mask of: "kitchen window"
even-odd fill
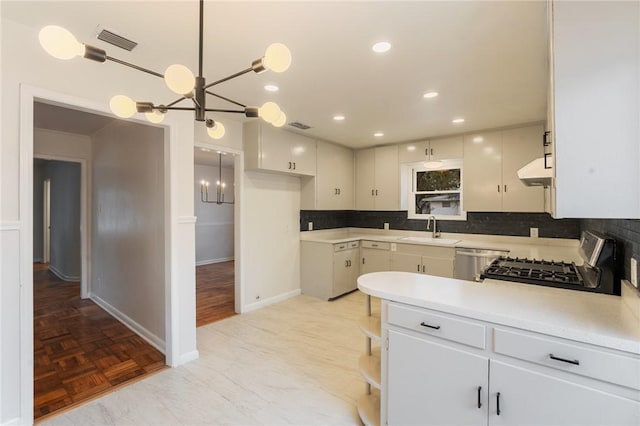
[[[462,220],[466,219],[466,214],[463,209],[462,196],[462,162],[458,160],[446,160],[438,162],[434,168],[432,164],[417,163],[408,165],[406,169],[410,176],[407,180],[407,203],[408,217],[416,219],[427,218],[432,215],[439,219]]]

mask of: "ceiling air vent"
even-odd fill
[[[97,39],[101,40],[128,51],[131,51],[139,44],[137,43],[117,34],[114,32],[101,27],[98,27]]]
[[[288,123],[288,125],[302,130],[306,130],[311,128],[312,127],[302,123],[296,121]]]

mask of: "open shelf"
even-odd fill
[[[359,371],[366,381],[374,387],[380,390],[381,386],[381,368],[380,347],[375,347],[372,351],[371,355],[364,354],[360,356],[358,365],[359,367]]]
[[[372,393],[373,394],[364,395],[359,399],[357,403],[357,407],[358,413],[362,422],[366,426],[380,426],[380,400],[379,395]]]
[[[359,320],[359,324],[360,328],[365,335],[370,338],[374,341],[379,342],[381,335],[381,321],[380,317],[376,316],[365,316]]]

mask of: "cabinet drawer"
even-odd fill
[[[494,352],[553,368],[562,370],[635,389],[640,389],[640,359],[561,342],[554,339],[496,328],[494,332]]]
[[[360,245],[359,241],[352,241],[348,243],[349,248],[358,248]]]
[[[355,242],[350,242],[338,243],[333,245],[334,249],[334,252],[338,252],[340,251],[358,247],[358,241],[353,241]]]
[[[485,348],[485,326],[480,324],[426,311],[409,308],[393,304],[389,304],[388,309],[388,322],[395,325],[448,340],[483,349]]]
[[[370,248],[384,250],[389,250],[390,248],[390,244],[386,242],[370,241],[365,240],[361,242],[361,247],[366,248]]]

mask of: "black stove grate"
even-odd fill
[[[559,286],[566,288],[577,287],[583,287],[584,283],[575,264],[571,263],[529,259],[512,258],[503,256],[493,261],[485,270],[481,277],[495,279],[542,285]]]

